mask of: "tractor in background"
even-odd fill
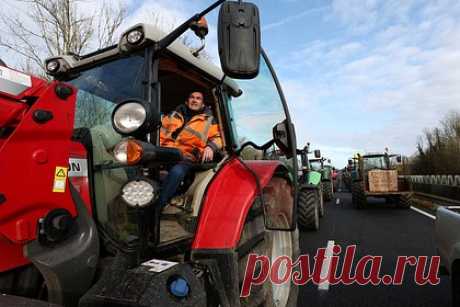
[[[311,143],[308,143],[303,149],[298,149],[297,152],[300,167],[299,172],[299,200],[297,206],[297,214],[298,224],[300,228],[310,230],[318,230],[320,226],[320,218],[324,216],[325,212],[322,189],[321,173],[311,169],[308,154],[311,153],[309,148]],[[315,150],[314,155],[318,158],[322,156],[319,150]]]
[[[312,171],[313,170],[321,173],[321,177],[323,197],[325,201],[330,201],[334,198],[333,175],[333,167],[330,165],[331,161],[323,157],[315,158],[309,160]]]
[[[367,199],[369,197],[384,198],[387,203],[397,203],[402,208],[409,208],[411,204],[411,199],[412,193],[410,190],[410,184],[406,178],[398,174],[397,166],[401,163],[401,155],[383,153],[371,153],[363,155],[357,155],[352,186],[352,202],[357,209],[366,208],[368,204]]]

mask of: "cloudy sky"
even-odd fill
[[[409,155],[415,152],[416,139],[425,127],[434,127],[447,112],[460,109],[460,0],[254,0],[260,9],[263,32],[262,41],[282,84],[296,127],[299,145],[309,141],[314,148],[319,148],[339,167],[344,166],[348,157],[357,151],[381,151],[387,146],[392,151]],[[211,2],[210,0],[123,0],[128,6],[129,15],[123,28],[140,21],[148,22],[154,12],[160,14],[165,25],[177,24]],[[216,59],[216,12],[208,17],[211,29],[207,44],[209,53]],[[20,5],[11,0],[0,3],[0,10],[8,10],[13,14],[19,14]],[[85,0],[88,13],[97,9],[97,1]],[[14,62],[14,56],[9,52],[7,62]],[[0,57],[6,57],[5,51],[0,49]]]

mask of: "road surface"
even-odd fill
[[[326,204],[326,215],[321,220],[321,229],[317,232],[300,232],[300,243],[301,253],[314,256],[318,248],[326,247],[329,241],[333,241],[344,248],[349,245],[357,245],[357,253],[355,260],[365,255],[384,256],[380,275],[394,273],[397,256],[403,255],[412,256],[432,256],[436,255],[434,240],[434,220],[415,211],[408,209],[401,209],[392,204],[386,204],[380,199],[369,199],[370,206],[366,209],[360,210],[355,209],[351,203],[351,193],[336,193],[336,197],[341,201],[334,200]],[[451,306],[451,301],[449,280],[447,276],[441,276],[441,282],[435,286],[428,285],[418,286],[414,281],[414,268],[408,267],[405,272],[403,284],[399,286],[394,285],[386,286],[382,284],[378,286],[340,285],[320,286],[309,283],[300,287],[298,306],[370,306],[375,307],[382,306],[386,307],[405,306]],[[338,268],[340,273],[341,267],[341,261]]]

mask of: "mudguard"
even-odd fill
[[[228,249],[235,248],[238,244],[247,214],[258,193],[258,188],[253,174],[243,164],[240,160],[233,158],[222,167],[210,183],[202,204],[197,231],[191,248],[195,250],[206,249]],[[257,160],[253,161],[243,161],[257,176],[261,189],[265,189],[277,170],[285,170],[286,175],[288,171],[280,161]]]

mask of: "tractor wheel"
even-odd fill
[[[246,221],[240,240],[239,247],[246,244],[253,244],[249,250],[242,248],[240,250],[246,250],[245,254],[239,255],[239,259],[238,264],[240,288],[243,282],[249,254],[265,255],[269,257],[271,264],[278,257],[283,256],[287,256],[295,261],[298,257],[300,253],[299,244],[299,237],[298,230],[292,231],[269,231],[265,229],[264,216],[261,214]],[[240,304],[245,307],[254,306],[276,307],[280,306],[285,307],[297,307],[298,287],[289,281],[280,285],[272,285],[269,277],[263,285],[256,286],[252,286],[250,296],[246,298],[240,298]],[[298,265],[292,271],[298,271]],[[284,220],[287,228],[287,220]],[[256,267],[257,271],[261,267]]]
[[[320,184],[318,187],[317,194],[316,196],[319,200],[319,217],[322,218],[324,216],[325,212],[324,201],[322,189],[322,185]]]
[[[330,181],[326,181],[324,182],[323,183],[323,189],[324,193],[323,193],[325,202],[326,201],[331,201],[333,198],[333,189],[332,182]]]
[[[39,271],[32,265],[27,266],[18,268],[14,270],[8,272],[0,273],[0,293],[36,299],[41,299],[46,300],[47,296],[47,292],[45,284],[43,279]]]
[[[301,189],[299,193],[299,198],[297,208],[298,216],[298,224],[300,228],[310,230],[315,230],[315,231],[319,229],[319,224],[320,208],[319,199],[317,196],[317,190],[313,189]]]
[[[363,187],[361,182],[354,182],[352,185],[352,202],[358,210],[359,209],[363,209],[367,206],[367,202]]]
[[[412,203],[411,195],[409,194],[404,194],[400,196],[399,195],[399,199],[398,204],[400,208],[406,209],[410,208],[410,207]]]

